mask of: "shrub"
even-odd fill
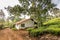
[[[39,30],[35,30],[37,29],[30,31],[30,36],[34,36],[34,37],[39,35]]]
[[[48,27],[40,27],[36,29],[31,28],[30,30],[29,28],[29,32],[30,36],[32,36],[36,37],[43,34],[47,34],[48,33],[49,34],[60,35],[60,27],[57,26],[59,25],[51,25]]]
[[[4,25],[2,24],[0,24],[0,29],[3,29],[4,27]]]
[[[54,19],[53,19],[43,23],[45,25],[53,25],[60,24],[60,18],[56,18]]]
[[[17,29],[16,28],[12,28],[12,30],[16,31]]]
[[[34,29],[32,28],[27,28],[26,30],[30,31]]]
[[[29,30],[28,28],[30,36],[34,36],[34,37],[47,33],[56,35],[60,35],[60,18],[56,18],[51,20],[50,20],[47,22],[43,23],[43,25],[45,25],[44,27],[40,27],[36,29],[30,28]],[[49,26],[45,26],[47,25]]]
[[[48,27],[46,30],[45,28],[46,32],[47,32],[51,34],[58,35],[60,34],[60,28],[58,27]]]
[[[46,27],[39,27],[41,28],[34,29],[30,29],[29,32],[30,36],[34,36],[35,37],[40,35],[44,33],[45,30],[43,29]]]
[[[13,28],[13,24],[14,26],[13,22],[5,22],[4,25],[6,27]]]

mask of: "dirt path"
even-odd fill
[[[8,28],[7,29],[1,30],[0,33],[0,40],[25,40],[22,38],[23,37],[17,34],[12,30]]]

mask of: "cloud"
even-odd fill
[[[60,0],[52,0],[52,3],[56,4],[56,7],[60,9]]]
[[[52,3],[58,4],[59,2],[59,0],[52,0]]]
[[[2,9],[5,14],[5,18],[6,18],[10,15],[8,14],[9,12],[8,11],[4,9],[4,7],[11,6],[13,6],[19,4],[19,1],[17,0],[0,0],[0,9]]]
[[[13,6],[19,4],[19,1],[17,0],[0,0],[0,9],[1,9],[8,6]]]

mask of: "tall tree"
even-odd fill
[[[54,18],[60,17],[60,9],[56,8],[55,8],[52,10],[51,11],[54,16]]]
[[[22,6],[16,6],[14,7],[9,11],[15,14],[18,14],[19,16],[19,13],[26,14],[30,15],[32,19],[33,16],[34,20],[36,20],[38,24],[38,28],[39,27],[43,25],[43,21],[45,21],[48,11],[54,7],[55,6],[52,2],[51,4],[51,0],[19,0],[19,1],[21,5]]]

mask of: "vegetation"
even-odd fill
[[[37,22],[37,26],[38,28],[35,29],[35,28],[29,28],[27,29],[29,31],[29,33],[31,36],[38,36],[45,33],[51,33],[51,34],[54,34],[57,35],[60,34],[60,18],[55,18],[56,17],[56,13],[58,12],[59,9],[53,7],[55,7],[55,4],[52,3],[51,0],[19,0],[20,4],[21,4],[21,6],[20,5],[16,5],[10,9],[9,10],[11,14],[14,15],[16,17],[19,18],[19,16],[22,14],[24,15],[29,15],[31,19],[31,18]],[[53,17],[49,15],[49,12],[47,11],[54,12],[55,14],[54,14],[55,17]],[[52,18],[52,20],[47,21],[48,18],[47,17],[49,17]],[[13,29],[15,29],[14,27]],[[31,6],[30,6],[31,5]],[[56,9],[56,10],[55,9]],[[57,11],[56,10],[57,10]],[[54,18],[54,19],[53,18]]]
[[[36,29],[31,29],[33,28],[26,29],[28,30],[30,35],[35,37],[38,36],[42,35],[43,34],[47,34],[45,33],[56,35],[60,35],[60,21],[59,23],[60,19],[60,18],[56,18],[51,20],[50,19],[47,23],[46,21],[45,24],[46,26],[40,27]],[[53,22],[53,20],[54,20],[54,21]],[[49,26],[47,26],[47,25],[48,25]]]
[[[20,16],[22,13],[23,15],[30,15],[32,19],[36,20],[38,24],[37,24],[38,27],[40,27],[44,24],[42,24],[44,21],[46,21],[46,17],[47,17],[48,11],[50,11],[51,9],[53,9],[54,6],[56,6],[53,3],[51,3],[51,0],[19,0],[20,3],[21,4],[21,6],[17,5],[10,9],[9,10],[11,14],[15,16]],[[30,5],[32,5],[31,7]],[[30,7],[29,7],[30,6]]]
[[[42,24],[47,25],[52,25],[56,24],[54,25],[60,24],[60,18],[55,18],[53,19],[48,21]]]
[[[14,23],[18,21],[21,19],[19,18],[21,14],[30,16],[30,18],[32,18],[35,21],[37,22],[37,26],[38,28],[29,28],[27,29],[29,31],[30,36],[34,36],[35,37],[43,34],[50,33],[50,34],[59,35],[60,34],[60,18],[57,18],[57,16],[56,13],[60,12],[59,9],[54,8],[55,7],[55,4],[52,3],[51,0],[19,0],[20,3],[21,4],[21,6],[20,5],[16,5],[13,7],[12,8],[8,9],[9,12],[10,12],[10,15],[11,17],[8,18],[7,22],[5,22],[3,23],[3,20],[2,20],[2,24],[0,26],[1,29],[6,27],[12,28],[13,30],[16,30],[16,28],[14,28]],[[55,13],[54,16],[49,15],[49,11]],[[49,17],[51,20],[47,21]],[[12,22],[9,21],[10,18],[12,20]],[[60,15],[58,14],[58,15]],[[12,16],[12,15],[14,15]],[[53,18],[55,18],[53,19]],[[30,5],[31,5],[31,6]],[[58,16],[59,17],[59,16]]]
[[[4,28],[4,24],[0,23],[0,29],[3,29]]]

